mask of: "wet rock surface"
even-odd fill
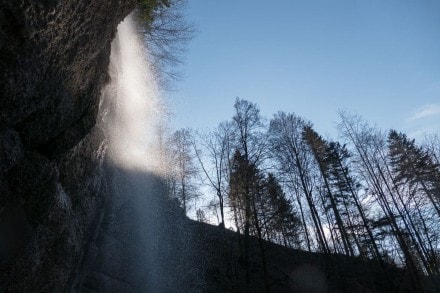
[[[239,243],[243,241],[235,232],[189,220],[175,204],[164,197],[163,181],[153,174],[117,168],[105,162],[106,140],[98,111],[102,85],[108,81],[107,72],[110,54],[110,47],[117,25],[135,6],[135,0],[3,0],[0,5],[0,292],[244,292],[245,276]],[[340,270],[335,271],[323,255],[292,250],[272,244],[266,244],[269,263],[269,278],[274,292],[309,292],[323,290],[339,292],[369,292],[390,291],[406,279],[398,270],[388,280],[378,273],[374,266],[365,266],[367,262],[337,258],[335,262],[341,262]],[[262,268],[256,239],[251,241],[251,292],[264,292]],[[366,277],[359,281],[353,275]]]
[[[8,0],[0,3],[0,291],[21,292],[25,291],[56,292],[65,290],[82,252],[102,207],[105,187],[102,166],[105,150],[105,140],[97,117],[102,86],[106,82],[111,42],[118,24],[135,6],[135,0],[56,1]]]

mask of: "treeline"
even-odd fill
[[[197,210],[197,219],[207,220],[207,214],[213,211],[222,227],[230,223],[237,232],[243,234],[242,250],[245,267],[249,265],[249,237],[254,236],[258,239],[264,268],[266,259],[264,241],[269,241],[289,247],[310,251],[359,257],[376,261],[385,270],[390,264],[405,268],[415,287],[421,286],[422,278],[430,278],[439,291],[440,259],[440,142],[439,136],[432,136],[419,145],[405,135],[394,130],[384,132],[370,126],[358,116],[341,113],[338,126],[341,142],[329,140],[319,135],[313,128],[312,123],[292,113],[278,112],[268,123],[261,117],[258,105],[238,98],[234,105],[235,113],[231,120],[222,123],[213,131],[203,134],[186,129],[179,130],[169,137],[168,143],[172,174],[168,181],[171,195],[179,200],[186,213],[192,200],[200,195],[199,185],[209,186],[215,198],[207,208]]]

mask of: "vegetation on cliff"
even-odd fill
[[[169,88],[174,81],[180,78],[178,67],[183,61],[184,54],[188,41],[194,36],[194,26],[186,21],[184,11],[187,4],[187,0],[140,0],[135,14],[138,20],[140,30],[144,37],[146,46],[152,58],[152,67],[157,76],[158,80],[163,88]]]

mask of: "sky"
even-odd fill
[[[177,90],[169,93],[174,128],[189,127],[201,130],[215,127],[219,122],[232,118],[234,100],[238,97],[257,103],[263,116],[269,119],[278,111],[293,112],[313,122],[316,130],[322,135],[336,138],[335,124],[338,120],[338,110],[344,110],[361,115],[371,124],[383,129],[396,129],[416,138],[423,132],[440,132],[440,1],[418,0],[329,0],[317,1],[275,0],[271,1],[253,0],[190,0],[185,14],[188,21],[196,25],[196,35],[189,45],[182,71],[184,78],[176,84]]]

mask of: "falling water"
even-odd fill
[[[107,109],[107,135],[109,139],[109,155],[112,161],[121,167],[159,173],[163,172],[162,164],[163,160],[159,147],[158,136],[159,126],[164,116],[157,83],[152,71],[147,51],[137,30],[132,16],[128,16],[118,27],[117,35],[112,44],[109,72],[111,80],[110,84],[104,89],[104,99],[106,104],[103,108]]]
[[[149,56],[132,16],[128,16],[117,28],[117,35],[112,43],[109,70],[110,83],[103,89],[100,112],[108,141],[107,157],[110,163],[106,165],[106,185],[105,206],[97,239],[102,239],[94,243],[97,253],[86,256],[90,265],[84,277],[77,281],[79,292],[91,287],[103,292],[168,292],[164,289],[160,289],[164,281],[159,281],[166,265],[164,251],[160,252],[160,238],[168,221],[163,211],[165,198],[162,178],[165,174],[164,161],[165,157],[160,149],[159,131],[165,117],[158,87],[149,62]]]
[[[90,253],[85,256],[84,273],[75,278],[74,287],[80,292],[92,289],[99,292],[179,292],[190,284],[203,284],[199,279],[202,274],[194,268],[200,267],[195,248],[192,244],[192,233],[188,226],[188,219],[184,217],[177,205],[166,197],[166,185],[163,179],[166,174],[166,157],[160,148],[161,127],[165,116],[157,85],[148,60],[149,57],[139,35],[133,18],[129,16],[118,27],[118,32],[112,44],[109,72],[110,82],[103,90],[100,113],[108,139],[108,154],[109,162],[105,166],[106,185],[103,189],[105,193],[104,207],[97,234],[90,246]]]

